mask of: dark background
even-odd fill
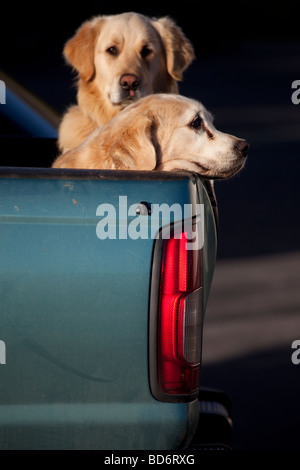
[[[291,364],[291,342],[300,337],[299,254],[300,249],[299,190],[300,150],[300,107],[291,103],[292,82],[300,79],[300,46],[299,7],[277,3],[270,6],[248,2],[233,4],[226,2],[177,2],[173,4],[153,3],[143,6],[140,2],[108,7],[108,2],[85,1],[73,3],[40,3],[38,7],[26,2],[22,6],[6,2],[1,8],[0,51],[0,68],[48,102],[61,113],[75,100],[74,76],[62,57],[63,46],[84,20],[96,15],[135,11],[151,16],[172,16],[194,45],[197,59],[186,72],[180,90],[182,94],[198,99],[214,114],[217,128],[248,140],[251,144],[247,165],[241,173],[228,181],[216,182],[215,186],[219,204],[220,222],[218,257],[215,280],[207,309],[203,365],[203,383],[228,390],[232,399],[235,424],[232,444],[235,449],[300,449],[299,438],[300,405],[297,399],[300,389],[300,368]]]

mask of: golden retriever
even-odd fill
[[[244,166],[248,152],[248,145],[247,141],[219,131],[214,127],[211,115],[200,102],[175,94],[154,94],[143,98],[135,103],[130,105],[115,116],[104,126],[93,132],[81,145],[64,153],[57,158],[51,167],[58,168],[144,170],[188,170],[213,179],[230,177],[236,173]]]
[[[68,62],[78,73],[79,78],[78,82],[77,105],[71,106],[63,117],[59,130],[58,144],[61,152],[79,145],[94,129],[107,123],[112,117],[129,104],[145,96],[155,93],[178,93],[178,81],[182,80],[183,71],[187,68],[195,57],[193,47],[180,28],[168,17],[153,19],[140,14],[131,12],[109,16],[99,16],[83,24],[78,30],[74,37],[67,42],[64,49],[64,54]]]

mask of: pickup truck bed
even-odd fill
[[[204,230],[204,244],[202,248],[203,314],[208,297],[216,259],[216,225],[213,207],[203,181],[192,173],[92,171],[1,167],[0,172],[0,339],[6,346],[6,364],[0,364],[0,449],[184,449],[193,437],[199,419],[199,405],[196,397],[161,402],[153,393],[150,356],[155,354],[149,332],[153,267],[156,239],[122,239],[119,235],[126,230],[139,212],[123,219],[118,216],[120,196],[126,197],[128,207],[145,202],[151,204],[190,204],[194,208],[203,203],[204,211],[201,223]],[[100,219],[97,209],[102,203],[116,207],[116,238],[99,239],[97,229]],[[169,221],[161,217],[160,225],[181,223],[176,212]],[[150,213],[143,216],[150,220]]]

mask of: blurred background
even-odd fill
[[[181,94],[198,99],[214,114],[217,128],[248,140],[251,146],[245,170],[230,180],[216,182],[215,187],[219,205],[220,223],[218,257],[215,275],[206,315],[204,334],[202,385],[215,387],[227,391],[232,401],[234,426],[231,446],[238,450],[300,450],[299,424],[300,420],[300,367],[291,363],[292,342],[300,337],[300,199],[299,182],[300,160],[300,106],[292,103],[292,83],[300,78],[300,49],[299,6],[284,8],[279,3],[271,7],[246,1],[232,7],[228,2],[215,4],[186,1],[164,7],[160,1],[145,5],[133,2],[123,7],[109,6],[107,2],[86,1],[73,3],[40,3],[39,7],[29,2],[18,5],[6,2],[1,7],[0,50],[0,68],[44,100],[62,114],[76,98],[74,75],[62,58],[63,46],[83,21],[99,14],[111,14],[133,11],[156,17],[168,15],[174,19],[194,45],[197,58],[187,71],[180,87]]]

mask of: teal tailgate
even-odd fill
[[[0,364],[0,448],[51,449],[168,449],[180,447],[198,420],[197,403],[185,404],[160,403],[153,398],[149,390],[148,369],[148,311],[153,239],[113,239],[100,240],[96,234],[96,228],[101,218],[96,215],[97,207],[105,202],[118,208],[119,196],[128,196],[128,206],[144,201],[161,204],[188,203],[192,192],[196,199],[200,187],[193,179],[185,177],[169,180],[130,180],[38,178],[0,178],[0,339],[6,346],[6,364]],[[136,217],[132,216],[122,222],[129,224]],[[208,216],[212,225],[210,210]],[[210,255],[213,260],[213,246]]]

